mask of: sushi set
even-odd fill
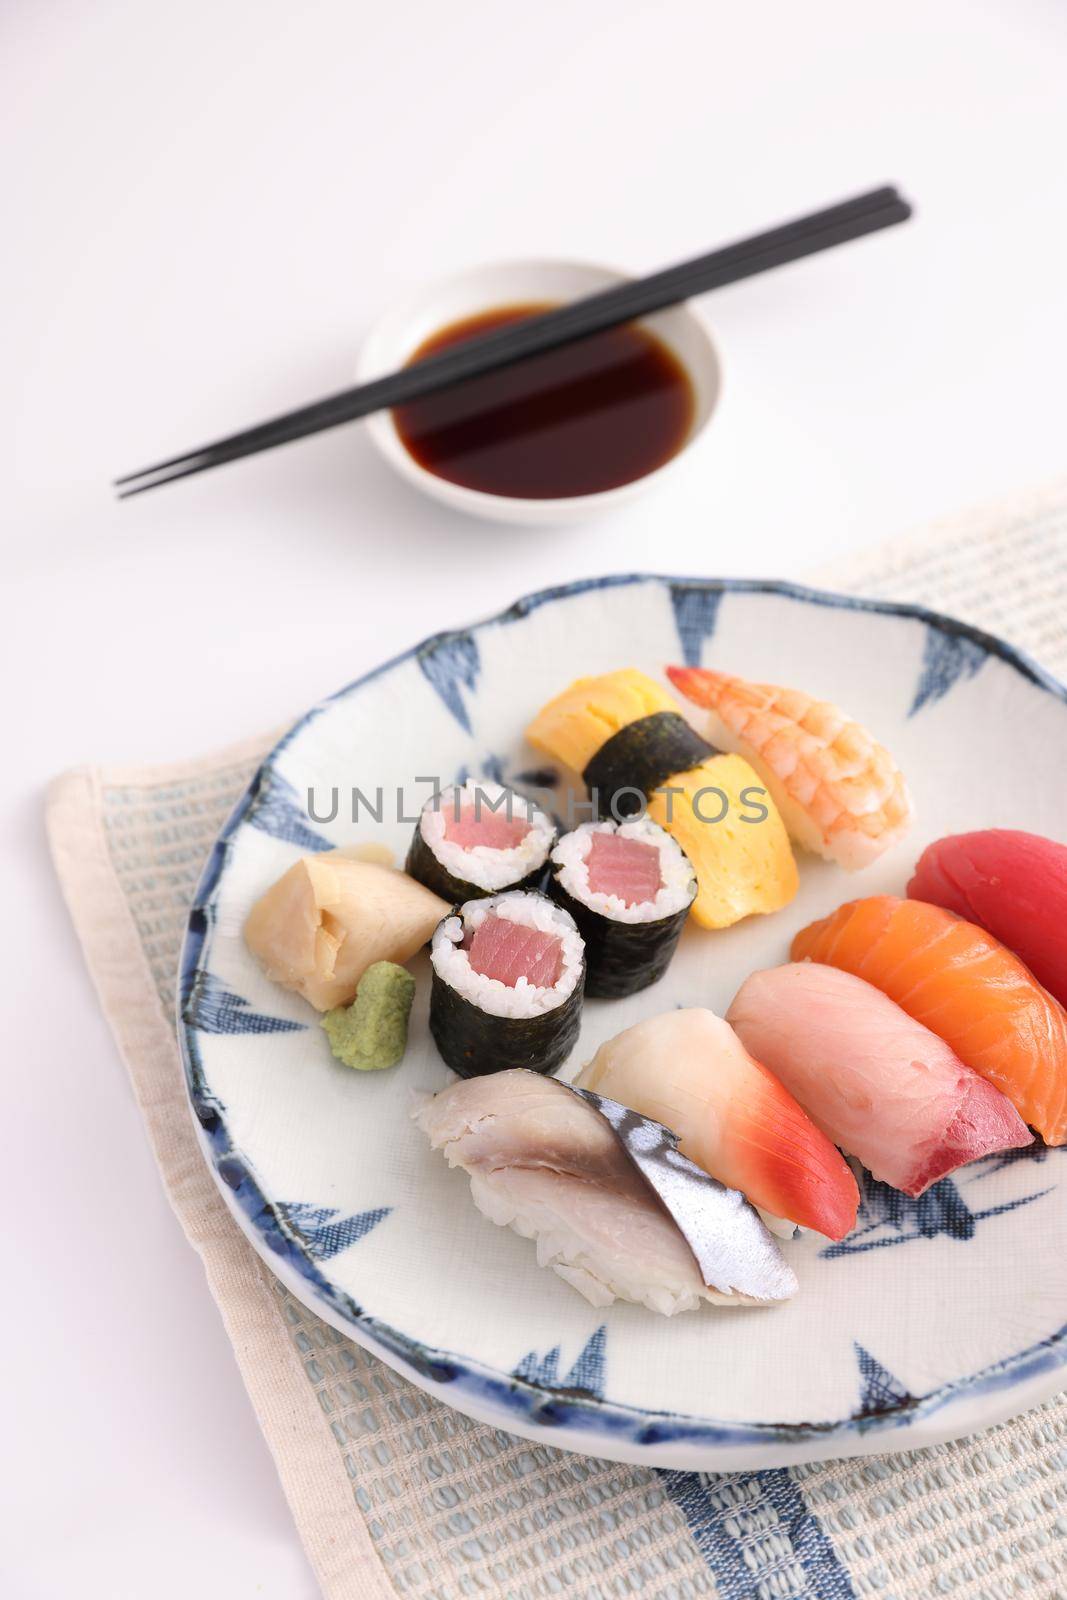
[[[1057,1388],[1067,1340],[1067,1218],[1055,1192],[1067,1127],[1067,851],[1057,800],[1067,775],[1065,692],[1001,643],[920,611],[775,586],[634,577],[546,592],[475,628],[441,636],[314,709],[269,757],[220,839],[201,884],[183,955],[180,1028],[192,1099],[209,1160],[242,1227],[295,1294],[450,1403],[514,1431],[622,1459],[714,1468],[777,1463],[921,1444],[984,1425]],[[993,723],[1001,755],[991,774],[972,741]],[[416,773],[432,793],[406,799]]]

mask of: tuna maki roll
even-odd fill
[[[431,1033],[446,1064],[463,1077],[474,1077],[519,1066],[550,1074],[566,1060],[578,1038],[585,970],[583,941],[570,914],[540,893],[515,892],[469,901],[438,925],[430,945],[433,973],[429,1020]]]
[[[539,887],[558,831],[551,817],[531,801],[505,786],[483,779],[468,779],[465,784],[452,786],[431,797],[422,810],[406,860],[405,872],[436,894],[456,904],[507,890]]]
[[[686,854],[665,830],[646,817],[621,824],[610,822],[587,823],[564,835],[552,852],[548,894],[571,914],[585,943],[587,970],[585,993],[592,998],[623,998],[657,982],[670,963],[697,890],[696,874]]]

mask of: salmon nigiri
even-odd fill
[[[745,1047],[772,1071],[834,1143],[853,1154],[876,1178],[914,1197],[966,1163],[1003,1150],[1028,1146],[1033,1137],[1008,1099],[989,1082],[962,1063],[947,1043],[914,1019],[884,993],[850,972],[813,962],[802,962],[755,973],[742,984],[726,1015]]]
[[[990,829],[943,838],[924,850],[907,890],[908,897],[938,905],[982,927],[1015,953],[1060,1003],[1067,1006],[1067,846],[1028,832],[1004,829]]]
[[[717,748],[743,755],[765,783],[792,838],[803,848],[854,871],[867,866],[902,836],[912,819],[912,805],[904,779],[891,755],[866,729],[834,705],[804,693],[701,668],[667,667],[668,677],[686,698],[709,712],[708,737]]]
[[[838,1241],[854,1226],[859,1196],[854,1176],[838,1150],[769,1071],[749,1055],[729,1024],[707,1009],[679,1009],[635,1024],[604,1044],[576,1080],[577,1087],[594,1091],[666,1126],[679,1136],[681,1153],[727,1186],[741,1190],[754,1205],[772,1216],[810,1228]]]
[[[841,968],[869,981],[948,1043],[963,1062],[995,1085],[1051,1146],[1067,1142],[1067,1013],[1040,985],[1020,960],[982,929],[932,904],[889,896],[877,896],[848,903],[828,917],[803,929],[792,942],[793,961],[810,960]]]

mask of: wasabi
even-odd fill
[[[415,980],[405,968],[388,961],[378,961],[369,966],[360,980],[352,1004],[329,1010],[321,1020],[333,1055],[347,1066],[362,1071],[376,1071],[391,1067],[401,1060],[406,1048],[408,1021],[415,990]]]

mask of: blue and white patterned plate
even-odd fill
[[[633,664],[653,674],[679,658],[799,687],[844,704],[891,748],[908,774],[918,809],[912,837],[859,877],[804,857],[800,895],[787,911],[716,934],[688,928],[673,967],[658,986],[625,1002],[587,1002],[574,1069],[604,1040],[639,1018],[685,1003],[723,1010],[748,972],[786,959],[795,929],[858,894],[901,890],[920,847],[947,832],[1004,824],[1062,837],[1067,770],[1067,691],[1011,648],[970,628],[908,606],[866,602],[778,584],[631,576],[587,582],[537,593],[482,624],[437,636],[316,706],[273,750],[219,838],[200,885],[182,956],[180,1029],[191,1097],[209,1162],[243,1230],[273,1270],[316,1312],[451,1405],[509,1430],[601,1456],[682,1468],[738,1469],[921,1446],[975,1430],[1023,1409],[1057,1390],[1067,1355],[1067,1154],[1041,1149],[977,1163],[913,1201],[867,1178],[857,1230],[839,1245],[810,1236],[785,1247],[802,1283],[797,1299],[778,1310],[703,1310],[667,1320],[625,1303],[596,1311],[553,1274],[536,1267],[533,1246],[478,1214],[463,1173],[450,1171],[408,1118],[413,1093],[451,1081],[427,1034],[428,965],[424,953],[412,964],[419,986],[406,1058],[394,1071],[361,1075],[334,1062],[314,1011],[264,977],[240,937],[249,906],[301,854],[379,838],[403,857],[412,823],[397,819],[397,788],[411,818],[429,790],[415,778],[486,774],[527,788],[553,780],[521,740],[533,711],[574,677]],[[351,788],[384,793],[382,822],[350,819]]]

